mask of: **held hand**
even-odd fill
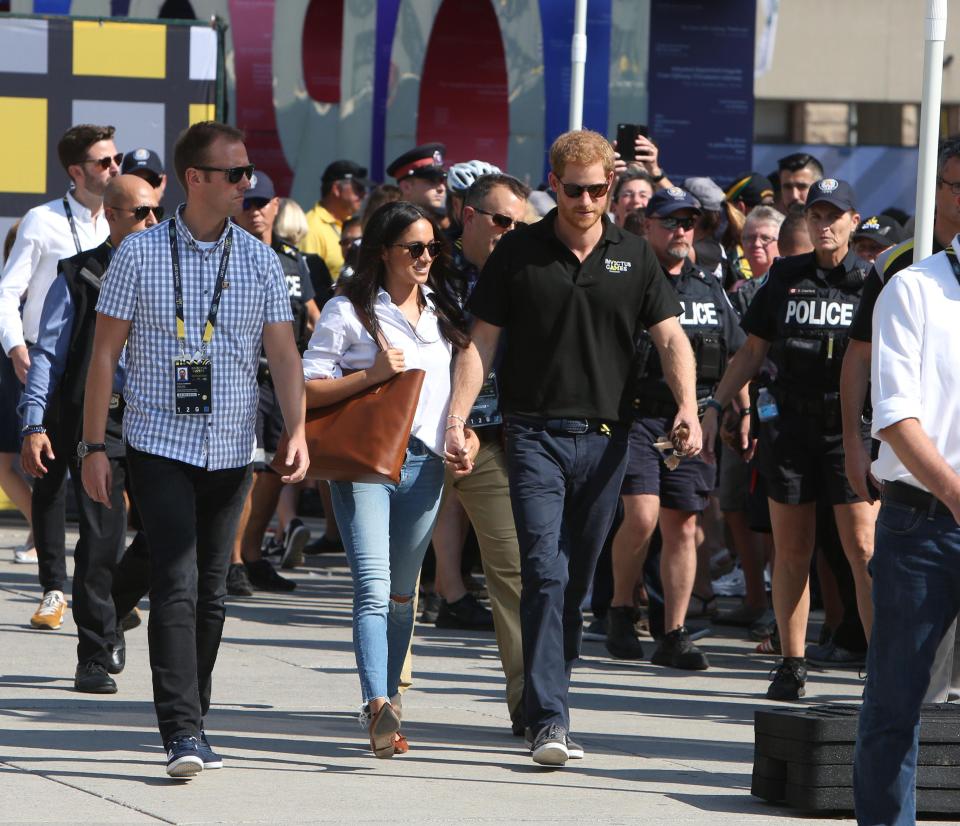
[[[464,446],[459,455],[445,452],[445,460],[453,476],[459,478],[467,475],[472,472],[475,459],[480,447],[479,439],[475,431],[469,428],[464,428]]]
[[[285,459],[285,466],[292,469],[290,473],[281,477],[281,481],[286,484],[294,484],[303,480],[309,467],[309,456],[305,438],[303,434],[290,438]]]
[[[444,460],[447,465],[460,465],[468,455],[466,446],[467,442],[467,438],[465,430],[461,424],[457,423],[448,418],[448,424],[453,425],[446,430],[444,448]]]
[[[11,349],[8,354],[13,364],[16,375],[20,382],[25,385],[29,368],[31,363],[27,347],[24,345],[20,345]]]
[[[717,413],[714,408],[708,407],[705,411],[701,422],[703,446],[702,454],[705,461],[711,464],[716,464],[715,446],[718,429]]]
[[[92,500],[111,508],[110,493],[112,489],[112,474],[109,460],[104,452],[100,451],[87,455],[81,462],[81,473],[84,490]]]
[[[368,376],[376,383],[380,383],[405,370],[405,363],[403,351],[397,348],[391,348],[377,353],[373,366],[367,370]]]
[[[844,442],[844,452],[845,472],[849,482],[855,493],[866,502],[873,504],[876,497],[871,493],[870,487],[872,484],[874,491],[879,490],[879,484],[871,471],[871,462],[869,454],[859,439]]]
[[[54,460],[55,458],[49,438],[46,433],[33,433],[25,436],[21,450],[21,466],[25,473],[35,478],[41,478],[48,472],[42,460],[44,456],[49,460]]]

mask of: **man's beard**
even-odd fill
[[[682,260],[688,257],[690,250],[690,245],[686,243],[681,244],[675,244],[668,247],[666,251],[668,257],[678,260]]]

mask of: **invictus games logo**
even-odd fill
[[[628,261],[622,261],[607,259],[605,259],[605,264],[606,270],[612,274],[623,274],[631,270],[632,262]]]
[[[837,179],[827,178],[822,180],[817,184],[820,191],[824,193],[830,193],[836,190],[839,185]]]

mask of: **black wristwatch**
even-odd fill
[[[662,181],[666,176],[665,172],[661,168],[661,173],[656,176],[650,175],[650,179],[652,183],[658,183]]]
[[[77,444],[77,457],[81,462],[85,457],[91,453],[100,452],[105,452],[106,448],[105,443],[88,443],[82,440]]]

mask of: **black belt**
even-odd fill
[[[511,414],[506,417],[507,421],[543,429],[549,432],[566,435],[577,435],[598,432],[604,427],[609,429],[619,424],[599,419],[577,418],[548,418],[536,417],[519,414]]]
[[[952,517],[950,509],[942,502],[930,493],[904,482],[894,481],[883,483],[882,492],[882,501],[904,505],[926,511],[930,517],[934,515]]]
[[[501,443],[502,439],[502,425],[488,425],[481,427],[473,427],[478,439],[481,444]]]

